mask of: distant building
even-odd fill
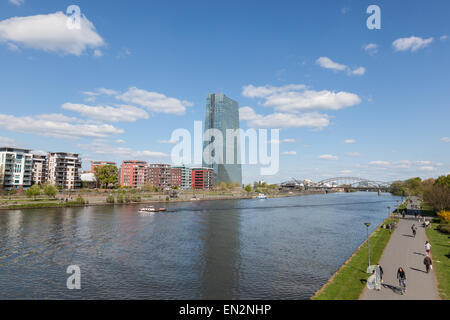
[[[47,162],[48,160],[46,155],[39,155],[33,154],[32,159],[32,184],[41,185],[46,183],[47,179]]]
[[[64,189],[69,190],[77,189],[81,187],[80,170],[81,172],[81,160],[78,154],[70,153],[48,153],[48,162],[47,168],[48,172],[47,177],[47,181],[51,184]]]
[[[213,152],[208,158],[203,160],[203,167],[209,167],[213,169],[215,174],[214,178],[217,183],[225,182],[226,183],[235,183],[242,184],[242,167],[240,163],[240,140],[239,135],[237,135],[230,148],[227,148],[226,138],[228,129],[236,130],[240,129],[239,118],[239,106],[237,102],[222,94],[208,94],[207,99],[205,123],[205,131],[209,129],[216,129],[222,132],[223,138],[223,160],[221,164],[213,163],[212,159],[216,156]],[[227,164],[227,154],[231,155],[232,152],[234,156],[234,164]],[[214,141],[212,140],[204,143],[204,149],[211,143]]]
[[[107,165],[111,165],[115,167],[117,167],[117,164],[115,162],[101,161],[90,161],[91,165],[91,169],[90,171],[91,173],[95,173],[95,168],[97,167],[101,167]]]
[[[85,172],[81,174],[80,177],[83,187],[91,188],[95,188],[97,185],[95,174],[90,172]]]
[[[210,168],[204,167],[200,168],[192,168],[191,184],[193,190],[208,190],[213,188],[214,182],[214,170]]]
[[[149,164],[148,169],[148,182],[152,184],[152,185],[161,190],[172,187],[171,186],[171,166],[167,164]],[[181,175],[180,178],[181,180]]]
[[[146,161],[128,160],[130,161],[123,161],[120,172],[120,185],[124,187],[129,187],[133,188],[142,189],[148,180],[148,166]]]
[[[181,175],[180,189],[185,190],[190,190],[192,187],[191,176],[192,178],[192,169],[184,166],[175,166],[177,167],[172,167],[172,170],[176,169]]]
[[[22,190],[29,188],[32,183],[32,155],[28,149],[23,149],[3,147],[4,148],[0,148],[0,185],[3,185],[3,189],[9,190],[13,189]]]
[[[182,169],[179,167],[172,167],[170,170],[170,187],[174,188],[181,189],[182,185]]]

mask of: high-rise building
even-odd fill
[[[81,187],[80,170],[81,172],[81,160],[78,154],[70,153],[66,153],[60,152],[58,153],[48,153],[47,162],[47,181],[51,184],[64,189],[69,190],[76,189]]]
[[[228,183],[237,183],[242,184],[242,167],[240,163],[240,139],[238,133],[236,139],[231,143],[229,143],[230,147],[228,149],[226,144],[227,131],[228,129],[237,130],[240,128],[239,119],[239,106],[237,102],[222,94],[207,94],[207,101],[205,123],[205,131],[209,129],[217,129],[223,134],[223,156],[222,163],[212,163],[212,157],[216,157],[216,152],[214,151],[209,155],[209,159],[203,159],[203,167],[211,167],[214,171],[214,179],[215,183],[219,183],[223,182]],[[234,155],[234,160],[232,164],[227,164],[227,154]],[[205,141],[204,148],[214,141],[212,137],[211,141]]]
[[[180,188],[183,190],[190,190],[192,187],[191,179],[192,173],[192,169],[185,166],[176,166],[171,168],[174,170],[175,168],[177,171],[178,169],[181,174],[181,179]]]
[[[171,166],[168,164],[150,164],[148,168],[149,173],[148,176],[148,181],[155,187],[161,190],[172,187],[171,186]]]
[[[120,185],[124,187],[128,187],[140,189],[144,187],[148,180],[148,166],[146,161],[128,160],[130,161],[123,161],[120,171]]]
[[[101,161],[91,161],[91,168],[90,172],[93,173],[95,173],[95,168],[97,167],[101,167],[107,165],[111,165],[117,167],[117,164],[115,162]]]
[[[7,190],[15,189],[22,190],[29,188],[32,183],[32,155],[29,150],[14,148],[4,147],[0,149],[0,186]]]
[[[32,161],[32,183],[37,185],[41,185],[46,183],[47,179],[47,156],[45,155],[39,155],[33,154]]]
[[[204,167],[200,168],[192,168],[192,175],[191,179],[192,189],[195,190],[206,190],[211,189],[213,188],[214,180],[214,170],[211,168]]]

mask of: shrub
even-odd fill
[[[122,204],[124,203],[124,199],[123,195],[118,195],[117,198],[117,203]]]
[[[170,201],[170,197],[168,195],[166,198],[166,201]]]
[[[450,211],[442,211],[437,214],[441,219],[442,220],[446,221],[450,221]]]
[[[106,198],[106,202],[109,203],[115,203],[115,200],[114,196],[110,195]]]
[[[78,197],[75,202],[78,204],[83,205],[86,203],[83,197],[79,196]]]
[[[132,202],[131,201],[131,199],[129,195],[128,194],[125,198],[125,202],[128,203]]]
[[[442,224],[438,226],[438,230],[443,233],[450,234],[450,225],[448,224]]]
[[[141,202],[141,197],[139,196],[133,196],[132,198],[132,202]]]

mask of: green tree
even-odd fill
[[[41,189],[38,185],[34,185],[25,191],[27,197],[31,198],[36,199],[36,196],[39,196],[41,193]]]
[[[247,185],[245,188],[245,191],[248,193],[252,192],[252,188],[251,185]]]
[[[103,165],[105,166],[100,166],[95,168],[95,175],[97,183],[100,187],[104,187],[107,188],[111,185],[115,186],[118,182],[118,169],[116,166],[112,165]]]
[[[53,198],[57,195],[58,191],[56,187],[54,185],[48,184],[44,186],[43,190],[45,195],[46,195]]]
[[[441,176],[435,181],[435,185],[443,186],[449,188],[450,188],[450,174],[446,176]]]

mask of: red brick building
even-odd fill
[[[205,190],[212,189],[214,181],[213,180],[214,174],[214,170],[211,168],[192,168],[192,179],[191,177],[192,185],[192,189],[195,190]]]
[[[132,160],[128,161],[123,161],[120,173],[120,185],[124,187],[128,187],[140,189],[144,187],[148,180],[148,167],[146,161],[139,161]]]
[[[172,167],[170,171],[170,183],[171,187],[181,189],[182,187],[182,168],[178,167],[179,168]]]
[[[160,190],[163,190],[171,187],[171,166],[167,164],[150,164],[148,167],[148,182],[152,184],[152,185]]]

